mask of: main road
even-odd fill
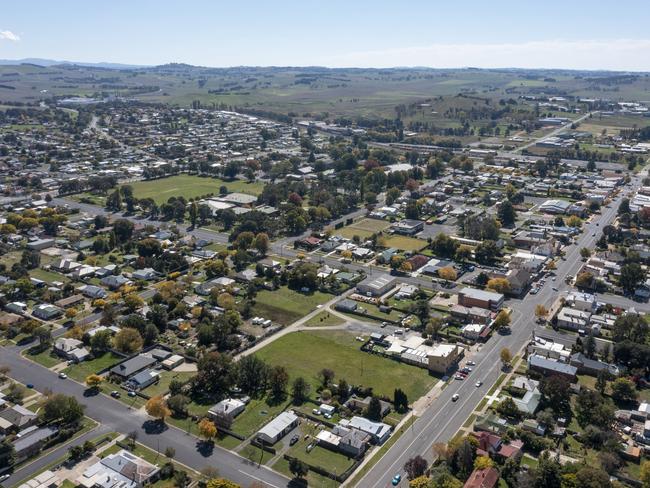
[[[568,248],[564,260],[559,262],[556,272],[556,282],[548,281],[536,295],[528,295],[520,300],[508,300],[506,305],[514,311],[510,334],[506,335],[495,334],[472,358],[476,363],[473,371],[465,381],[452,381],[402,436],[395,443],[368,473],[359,482],[356,486],[366,488],[390,487],[392,477],[399,472],[405,478],[404,464],[409,459],[419,454],[429,461],[433,459],[432,444],[449,441],[462,426],[497,380],[501,372],[499,353],[502,348],[507,348],[516,354],[531,338],[536,326],[534,318],[536,304],[542,304],[548,309],[558,297],[567,292],[570,288],[565,282],[566,277],[575,275],[581,267],[580,249],[584,247],[593,248],[603,226],[613,221],[624,193],[631,188],[639,188],[642,175],[634,177],[617,198],[587,225],[576,243]],[[459,394],[459,399],[455,402],[451,401],[454,394]],[[474,386],[479,379],[483,382],[481,387]]]

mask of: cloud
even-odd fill
[[[16,34],[11,31],[7,30],[0,30],[0,40],[8,40],[13,42],[17,42],[20,41],[20,37]]]
[[[386,67],[405,66],[424,66],[438,68],[478,67],[483,68],[548,68],[641,71],[650,71],[650,58],[641,54],[650,51],[650,39],[615,39],[613,40],[550,40],[515,43],[442,43],[424,46],[417,46],[374,51],[350,52],[342,55],[329,57],[324,63],[330,66]]]

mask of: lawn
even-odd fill
[[[323,488],[336,488],[341,484],[334,480],[321,475],[310,470],[305,478],[307,482],[307,486]],[[289,468],[289,462],[285,459],[282,456],[278,461],[273,464],[272,468],[288,477],[293,479],[294,477]]]
[[[271,320],[282,325],[288,325],[301,318],[316,309],[317,305],[325,303],[334,296],[317,291],[309,294],[300,293],[286,287],[282,287],[274,291],[264,290],[260,291],[255,298],[256,302],[253,308],[253,315],[257,315]]]
[[[64,282],[68,282],[70,279],[56,272],[48,271],[40,268],[36,268],[29,271],[29,275],[34,278],[41,280],[50,284],[56,281]]]
[[[259,398],[251,400],[242,413],[238,415],[232,425],[232,431],[243,436],[248,437],[258,431],[261,427],[280,413],[288,406],[287,402],[274,403],[274,402],[269,403],[267,398]]]
[[[191,175],[178,175],[172,177],[154,180],[140,181],[133,182],[128,184],[133,188],[134,196],[139,199],[148,198],[152,198],[159,204],[167,202],[170,197],[178,197],[182,196],[187,199],[194,198],[209,194],[219,195],[220,186],[226,186],[229,192],[235,192],[244,193],[256,196],[262,193],[263,187],[263,183],[257,182],[250,183],[241,180],[225,181],[220,179],[195,176]]]
[[[427,241],[420,239],[404,236],[400,236],[394,235],[386,238],[385,246],[389,248],[394,248],[406,251],[418,251],[424,249],[428,245]]]
[[[96,373],[115,364],[124,358],[109,352],[106,352],[101,356],[68,367],[64,371],[70,378],[83,383],[88,375]]]
[[[319,327],[336,326],[345,323],[344,319],[329,312],[325,311],[322,311],[307,321],[303,324],[308,327]]]
[[[400,386],[412,402],[427,392],[437,381],[434,377],[430,376],[426,370],[360,351],[358,342],[353,334],[339,331],[300,331],[283,336],[257,352],[257,356],[273,365],[281,365],[287,368],[292,379],[302,375],[311,385],[314,394],[319,383],[318,372],[324,368],[332,369],[338,378],[344,378],[351,384],[373,387],[375,393],[392,397],[396,385]]]
[[[319,446],[314,447],[309,453],[306,448],[310,441],[302,439],[291,447],[287,453],[290,456],[295,457],[309,464],[323,468],[332,473],[342,473],[353,464],[353,459],[346,457],[345,455],[334,452]]]
[[[62,359],[54,354],[49,348],[44,351],[34,353],[38,348],[34,349],[30,349],[24,350],[23,355],[29,359],[34,361],[43,366],[47,368],[50,368],[63,361]]]
[[[389,227],[391,223],[381,220],[364,218],[364,219],[342,228],[334,231],[334,233],[351,240],[355,235],[360,237],[361,239],[365,239],[374,234],[381,232]]]
[[[157,383],[146,388],[146,389],[142,392],[151,397],[159,395],[163,395],[167,393],[169,389],[169,385],[172,380],[176,379],[183,382],[187,381],[197,373],[193,372],[179,372],[165,371],[160,374],[160,379]]]

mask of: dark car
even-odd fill
[[[292,446],[298,442],[299,438],[299,436],[298,435],[294,435],[290,440],[289,444]]]

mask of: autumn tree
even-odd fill
[[[206,441],[210,442],[217,434],[217,429],[216,425],[212,421],[207,418],[203,418],[198,425],[199,432],[201,436],[205,438]]]
[[[85,380],[85,383],[89,389],[97,389],[103,380],[104,379],[100,376],[96,374],[92,374],[88,376],[87,376]]]
[[[165,400],[162,395],[158,395],[150,398],[145,405],[145,409],[148,414],[153,417],[164,423],[166,417],[172,414],[171,413],[170,409],[169,409]]]
[[[497,315],[494,321],[494,325],[499,329],[505,329],[509,327],[511,322],[510,314],[505,310],[501,310]]]
[[[505,347],[501,349],[500,354],[500,358],[502,363],[504,367],[509,367],[511,363],[512,359],[512,355],[509,349]]]
[[[538,319],[542,319],[547,316],[548,312],[548,311],[545,306],[541,304],[537,304],[535,308],[535,315]]]
[[[506,294],[510,292],[511,288],[510,282],[505,278],[491,278],[487,283],[487,288],[497,293]]]
[[[136,329],[125,327],[118,332],[113,339],[113,345],[118,351],[129,354],[139,351],[143,345],[143,340],[140,334]]]
[[[446,267],[444,267],[438,270],[438,276],[442,279],[448,281],[455,281],[457,278],[457,272],[450,266]]]

